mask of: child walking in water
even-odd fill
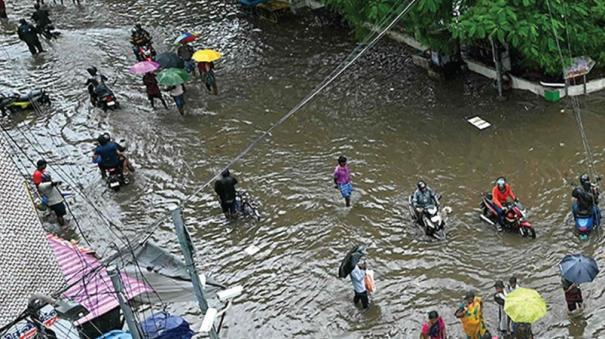
[[[335,188],[339,189],[340,192],[345,201],[347,207],[350,207],[350,199],[352,191],[352,187],[350,174],[350,170],[347,164],[347,158],[341,155],[338,159],[338,164],[336,167],[333,175],[334,177]]]

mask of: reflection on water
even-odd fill
[[[549,314],[533,326],[538,337],[597,337],[604,334],[602,278],[583,286],[588,305],[582,317],[567,316],[556,264],[568,252],[582,252],[603,259],[601,233],[584,243],[573,236],[569,210],[571,183],[585,169],[584,154],[573,116],[564,104],[551,105],[532,95],[516,92],[504,103],[495,102],[492,84],[472,75],[444,84],[430,80],[410,62],[409,51],[385,41],[320,96],[282,126],[232,170],[242,186],[257,199],[266,218],[260,222],[225,222],[210,188],[193,198],[184,211],[198,248],[201,267],[227,285],[244,284],[247,293],[239,298],[227,323],[227,337],[416,337],[427,312],[434,309],[443,315],[453,336],[461,336],[461,327],[452,314],[464,291],[474,287],[484,298],[489,328],[495,333],[496,304],[492,302],[493,282],[517,274],[522,286],[537,288],[549,303]],[[0,56],[2,91],[25,91],[35,86],[49,90],[54,100],[52,108],[40,115],[30,111],[4,121],[31,158],[41,153],[61,171],[128,234],[140,233],[155,220],[167,214],[167,206],[186,197],[296,103],[340,62],[355,45],[347,32],[333,27],[291,23],[279,26],[242,16],[235,4],[219,1],[154,1],[92,1],[81,8],[53,7],[53,18],[64,35],[41,56],[33,58],[4,23]],[[181,28],[203,33],[199,46],[220,49],[225,56],[216,69],[222,95],[210,97],[195,79],[187,88],[188,114],[182,118],[175,110],[150,109],[141,79],[125,71],[134,61],[127,41],[131,25],[137,21],[150,28],[159,51],[175,47],[171,43]],[[500,174],[506,176],[528,209],[539,236],[534,242],[512,234],[498,234],[478,219],[480,196]],[[89,157],[95,136],[106,129],[117,139],[128,138],[130,156],[138,169],[134,183],[119,194],[106,191]],[[420,177],[444,196],[443,203],[452,207],[447,242],[427,242],[407,218],[406,199]],[[353,243],[371,243],[369,265],[375,270],[378,287],[371,309],[365,313],[353,307],[350,281],[336,279],[337,264]],[[110,80],[124,108],[106,114],[90,108],[84,86],[86,66],[96,65]],[[586,102],[584,121],[594,151],[597,172],[602,173],[604,138],[598,127],[603,125],[603,95],[592,95]],[[103,253],[112,242],[123,243],[106,229],[80,195],[73,204],[85,233]],[[329,176],[340,153],[349,157],[356,190],[352,209],[344,208]],[[170,224],[165,222],[153,238],[175,252],[178,248]],[[477,114],[495,125],[480,133],[462,119]],[[13,21],[29,12],[28,4],[12,4],[9,13]],[[262,249],[251,258],[242,251],[252,243]],[[193,302],[186,311],[196,312]]]

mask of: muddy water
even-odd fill
[[[496,306],[492,298],[494,280],[517,274],[521,285],[538,289],[549,303],[549,314],[533,326],[538,338],[605,336],[603,277],[583,287],[587,309],[582,316],[568,317],[556,265],[566,253],[582,252],[604,260],[602,235],[596,233],[589,242],[580,242],[573,234],[569,210],[571,183],[587,166],[573,115],[565,103],[550,105],[532,95],[514,92],[505,103],[496,102],[491,84],[471,75],[444,84],[429,79],[411,63],[410,52],[395,44],[383,42],[327,91],[282,126],[231,170],[259,203],[265,218],[260,222],[225,222],[210,188],[199,193],[185,207],[185,215],[196,242],[200,266],[226,285],[243,284],[247,292],[238,299],[226,321],[225,338],[417,337],[422,320],[433,309],[444,315],[450,334],[461,337],[461,327],[452,315],[465,290],[473,288],[485,298],[485,311],[489,328],[496,333]],[[53,7],[53,17],[64,36],[45,49],[49,52],[34,58],[9,30],[10,24],[3,24],[0,77],[3,91],[24,91],[34,86],[48,90],[54,99],[53,106],[41,113],[28,112],[3,121],[31,159],[41,153],[54,164],[52,173],[81,191],[71,203],[85,235],[101,253],[125,242],[117,231],[110,232],[82,196],[108,215],[130,239],[145,232],[147,225],[167,215],[167,207],[189,195],[309,92],[355,45],[348,33],[338,27],[291,23],[278,26],[241,15],[236,5],[219,1],[152,1],[96,1],[81,8]],[[127,40],[135,20],[150,28],[159,51],[173,47],[171,42],[181,28],[203,33],[202,46],[221,50],[225,56],[217,70],[220,95],[212,98],[195,81],[188,86],[186,116],[181,118],[174,108],[152,110],[146,101],[141,79],[125,71],[134,62]],[[539,237],[533,242],[512,234],[499,234],[478,220],[479,193],[490,188],[493,178],[505,174],[528,208]],[[137,168],[134,184],[118,194],[107,192],[88,156],[99,131],[109,131],[116,139],[127,138],[130,156]],[[453,208],[446,242],[429,242],[409,221],[405,202],[419,177],[444,196],[443,204]],[[353,307],[351,282],[335,278],[340,259],[353,243],[371,243],[369,264],[375,271],[378,288],[371,309],[365,313]],[[90,107],[84,85],[86,67],[95,64],[110,80],[124,108],[106,114]],[[605,137],[602,133],[604,96],[600,94],[586,99],[583,119],[595,157],[597,172],[603,173]],[[345,209],[329,178],[339,154],[349,157],[355,189],[352,209]],[[169,223],[163,223],[153,239],[176,252],[178,247]],[[478,114],[495,125],[482,133],[465,122],[464,117]],[[30,10],[24,4],[8,6],[12,22]],[[246,256],[242,250],[253,244],[262,250],[253,256]],[[195,313],[195,303],[187,311]]]

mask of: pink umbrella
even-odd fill
[[[160,68],[160,64],[156,62],[152,61],[143,61],[135,64],[131,67],[130,67],[129,71],[134,74],[144,74],[155,71],[156,70]]]

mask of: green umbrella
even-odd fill
[[[533,323],[543,317],[547,312],[547,307],[545,302],[538,292],[532,289],[519,287],[507,295],[505,299],[504,310],[507,315],[515,322],[520,323]]]
[[[168,68],[158,73],[157,78],[158,83],[164,86],[174,86],[182,84],[188,80],[190,76],[184,69]]]

